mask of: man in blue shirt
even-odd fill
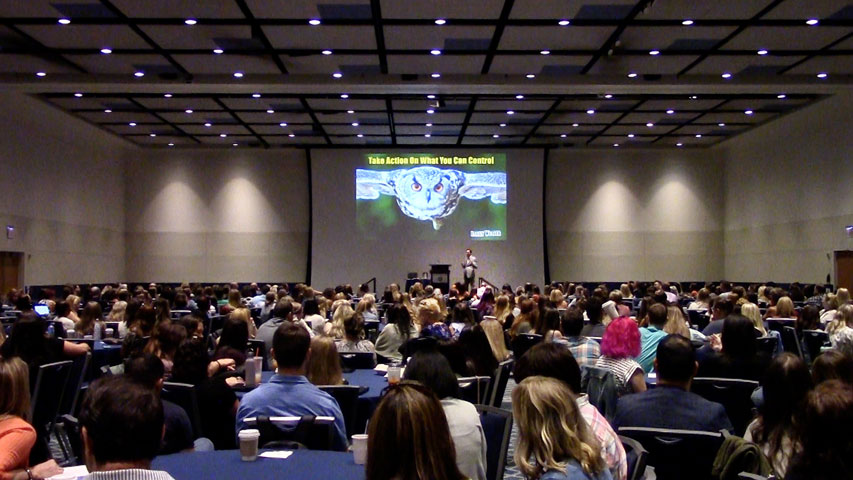
[[[647,315],[649,322],[649,326],[640,328],[641,352],[635,359],[642,367],[644,372],[651,372],[654,367],[654,362],[658,345],[667,334],[663,329],[667,321],[667,308],[662,304],[656,303],[648,307]]]
[[[332,396],[311,384],[305,376],[305,366],[310,354],[310,337],[306,329],[286,320],[276,329],[273,340],[273,355],[278,365],[277,374],[267,383],[261,385],[244,396],[241,401],[237,413],[236,432],[249,427],[244,422],[245,418],[261,416],[293,416],[300,417],[305,415],[330,416],[335,418],[333,440],[333,449],[344,451],[348,445],[343,415],[337,402]]]

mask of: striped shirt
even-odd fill
[[[172,476],[166,472],[162,471],[142,469],[126,469],[122,470],[95,472],[91,472],[87,478],[90,480],[174,480]]]
[[[617,392],[619,396],[625,395],[633,392],[631,386],[630,379],[638,369],[642,375],[643,371],[639,363],[630,358],[615,359],[611,357],[603,356],[598,359],[595,366],[607,369],[612,372],[617,386]]]

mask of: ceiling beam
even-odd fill
[[[244,121],[229,107],[218,97],[213,97],[212,100],[218,104],[222,110],[226,112],[236,121],[248,131],[252,135],[257,139],[264,148],[269,148],[269,144],[258,134],[252,128],[249,124]]]
[[[592,59],[583,67],[580,73],[586,75],[596,63],[611,50],[631,21],[645,9],[654,0],[640,0],[632,9],[630,13],[620,21],[616,28],[611,34],[598,51],[594,54]]]
[[[258,39],[264,47],[264,53],[270,57],[282,74],[287,74],[289,73],[286,67],[276,52],[268,38],[264,33],[261,27],[258,23],[251,10],[244,0],[235,0],[241,11],[248,21],[251,28],[252,37]]]
[[[493,34],[485,60],[481,69],[481,74],[488,74],[495,55],[499,47],[502,35],[508,19],[514,4],[514,0],[505,0]]]

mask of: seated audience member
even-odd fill
[[[589,320],[588,324],[584,326],[581,335],[589,337],[603,337],[605,330],[605,325],[602,323],[603,319],[603,311],[602,307],[603,303],[599,297],[593,296],[588,299],[586,303],[586,314]]]
[[[767,336],[768,332],[764,324],[761,316],[759,307],[753,303],[746,303],[741,306],[740,313],[751,321],[755,330],[755,335],[759,337]]]
[[[512,392],[513,416],[518,426],[518,442],[514,456],[515,464],[529,480],[609,480],[613,478],[601,454],[600,446],[581,415],[568,387],[556,379],[538,376],[525,378]]]
[[[734,312],[734,304],[730,301],[721,297],[717,297],[714,302],[711,311],[712,313],[710,322],[701,333],[706,336],[722,333],[724,320]]]
[[[533,330],[533,326],[538,323],[538,318],[540,313],[536,302],[531,299],[525,299],[520,301],[518,314],[514,316],[513,322],[509,330],[510,335],[513,339],[519,334],[529,333]]]
[[[257,333],[257,328],[253,319],[251,315],[251,311],[247,308],[243,307],[242,308],[238,308],[231,311],[228,318],[233,318],[241,320],[245,322],[247,326],[249,337],[251,339],[255,338]]]
[[[187,413],[182,407],[166,400],[162,400],[165,428],[165,433],[163,439],[163,446],[159,453],[164,454],[175,453],[193,448],[193,435],[192,426]],[[151,390],[159,396],[162,390],[164,381],[164,371],[163,364],[158,357],[149,353],[129,359],[125,362],[124,375],[131,380]]]
[[[105,325],[102,319],[102,310],[100,304],[94,301],[90,301],[86,305],[82,313],[79,321],[75,326],[74,330],[78,336],[82,337],[86,335],[94,335],[94,330],[97,328],[101,330],[101,338],[105,338]]]
[[[602,338],[601,349],[602,356],[598,360],[594,366],[609,369],[613,375],[617,389],[617,394],[621,396],[630,393],[638,393],[646,390],[645,378],[643,368],[633,359],[640,354],[640,337],[639,330],[635,322],[627,317],[621,317],[612,321],[607,327]]]
[[[238,367],[243,365],[247,358],[246,354],[249,336],[246,322],[239,318],[228,317],[225,322],[215,350],[213,356],[213,360],[226,359],[233,359]]]
[[[764,403],[759,407],[759,415],[747,428],[744,436],[745,440],[757,443],[770,461],[776,476],[784,478],[791,455],[798,449],[793,443],[794,422],[794,413],[800,409],[812,385],[812,381],[808,368],[803,360],[789,353],[783,353],[775,358],[769,366],[762,382]]]
[[[592,339],[581,335],[584,324],[583,311],[576,306],[572,306],[564,313],[561,320],[562,338],[553,340],[559,345],[566,347],[576,359],[578,364],[582,366],[594,366],[601,354],[599,343]]]
[[[817,357],[812,365],[811,373],[812,373],[813,384],[817,385],[825,381],[835,379],[853,385],[853,356],[849,355],[837,350],[828,350]]]
[[[827,327],[826,331],[830,335],[830,339],[833,348],[841,351],[848,355],[853,355],[853,305],[849,304],[844,304],[838,308],[833,321]]]
[[[668,308],[661,304],[655,303],[648,308],[646,317],[648,321],[648,326],[639,328],[640,336],[641,350],[640,354],[636,359],[645,372],[651,372],[653,368],[654,360],[657,351],[657,347],[661,340],[667,336],[667,332],[663,331],[668,321]]]
[[[164,430],[164,410],[160,399],[154,390],[131,381],[123,376],[109,376],[100,379],[91,384],[83,400],[80,416],[81,435],[84,448],[86,465],[90,473],[88,480],[123,480],[134,479],[157,480],[173,480],[169,473],[150,470],[153,458],[160,453]]]
[[[356,313],[361,315],[365,322],[375,322],[379,320],[377,311],[375,305],[375,298],[371,293],[366,293],[357,304]]]
[[[178,348],[174,358],[174,364],[170,381],[194,385],[197,390],[202,436],[211,440],[216,450],[236,448],[234,433],[236,414],[239,402],[234,392],[227,382],[229,380],[236,380],[240,377],[227,377],[222,374],[209,375],[210,364],[205,345],[200,341],[185,340]]]
[[[667,316],[667,320],[663,330],[667,334],[678,334],[690,339],[692,335],[685,313],[678,304],[671,304],[666,307]],[[705,338],[698,332],[696,332],[702,340]]]
[[[458,468],[455,450],[445,414],[438,397],[428,388],[416,383],[404,382],[388,389],[376,409],[368,426],[368,442],[366,468],[366,480],[388,480],[397,479],[420,480],[463,480],[467,478]]]
[[[472,328],[475,322],[473,311],[468,306],[465,302],[458,302],[453,308],[451,312],[451,317],[449,325],[452,330],[454,338],[458,338],[462,331]]]
[[[42,479],[62,473],[62,470],[53,459],[29,468],[30,453],[37,440],[35,429],[26,421],[30,414],[30,396],[27,365],[20,358],[12,357],[10,358],[0,358],[0,480],[17,480]]]
[[[345,383],[342,373],[341,361],[336,347],[336,343],[332,338],[328,337],[317,336],[311,339],[311,354],[308,358],[306,365],[306,376],[311,383],[315,385],[341,385]]]
[[[344,339],[335,341],[338,352],[345,353],[359,352],[370,353],[374,353],[374,361],[375,359],[375,349],[374,345],[371,341],[364,338],[364,321],[360,314],[356,313],[344,320]]]
[[[543,312],[537,325],[534,326],[534,333],[538,334],[543,336],[543,341],[550,342],[558,340],[562,338],[562,333],[560,332],[561,324],[561,317],[560,312],[555,309],[546,307]]]
[[[692,302],[688,305],[688,310],[707,311],[709,308],[710,290],[706,288],[703,288],[699,290],[696,300]]]
[[[806,401],[795,422],[798,427],[797,435],[800,445],[800,449],[791,460],[785,480],[832,480],[853,478],[853,444],[850,440],[850,433],[853,429],[853,386],[837,380],[829,380],[815,387],[807,396]]]
[[[431,336],[440,340],[451,340],[453,335],[449,327],[443,321],[443,315],[439,302],[432,298],[425,298],[419,302],[417,315],[421,326],[420,337]]]
[[[484,480],[486,476],[486,442],[479,415],[473,404],[460,399],[458,382],[448,361],[442,354],[434,351],[416,353],[406,366],[404,379],[417,381],[430,388],[439,398],[446,417],[455,449],[457,465],[462,473],[472,480]]]
[[[501,324],[492,316],[487,316],[479,324],[485,334],[494,357],[497,362],[502,362],[506,360],[510,357],[510,352],[507,348],[507,339]]]
[[[574,357],[563,348],[555,344],[540,343],[532,347],[516,362],[514,370],[514,380],[519,383],[528,377],[539,376],[554,378],[563,382],[569,389],[584,419],[601,446],[601,453],[614,479],[623,480],[627,477],[627,462],[625,450],[617,435],[603,415],[589,401],[587,394],[581,393],[581,371]]]
[[[292,300],[288,295],[279,299],[271,313],[271,318],[259,326],[256,338],[264,341],[268,358],[268,362],[271,366],[274,360],[271,353],[272,352],[274,335],[279,326],[286,321],[291,321],[293,317],[292,310]]]
[[[717,377],[756,380],[761,380],[770,361],[770,357],[764,352],[758,351],[756,339],[752,322],[742,315],[732,314],[725,319],[721,338],[722,348],[720,352],[711,352],[700,358],[698,376],[703,377]]]
[[[344,320],[355,314],[348,301],[344,299],[341,299],[334,302],[332,307],[333,311],[332,316],[332,320],[324,324],[323,334],[337,340],[343,339],[345,330],[344,327]]]
[[[315,298],[311,298],[303,301],[303,321],[309,326],[315,334],[319,335],[323,334],[323,330],[326,322],[324,316],[320,314],[319,304]]]
[[[798,319],[798,316],[791,298],[787,296],[783,296],[777,301],[775,314],[772,318]],[[766,318],[771,318],[769,316]]]
[[[493,315],[497,321],[501,324],[503,329],[507,330],[512,326],[514,318],[512,313],[513,307],[512,303],[510,299],[510,295],[503,294],[497,297]]]
[[[187,333],[187,338],[189,339],[204,340],[204,320],[198,312],[182,316],[176,323],[184,327]]]
[[[174,355],[180,343],[187,338],[187,330],[181,325],[177,323],[166,323],[160,325],[155,335],[153,335],[145,349],[145,353],[150,353],[161,359],[167,377],[171,375]]]
[[[107,317],[107,322],[114,322],[118,323],[124,321],[125,318],[125,314],[128,304],[126,301],[116,301],[113,305]],[[114,332],[116,335],[120,332]]]
[[[227,315],[233,311],[239,308],[243,308],[242,297],[239,290],[233,288],[228,291],[226,300],[220,300],[220,306],[219,313],[222,315]]]
[[[408,309],[403,304],[394,304],[386,311],[387,319],[387,324],[380,333],[376,341],[375,349],[376,353],[389,360],[398,363],[402,361],[402,355],[399,350],[410,338],[415,337],[418,333],[413,323]]]
[[[70,306],[67,301],[61,300],[56,303],[54,308],[55,320],[56,321],[61,323],[65,331],[74,330],[75,326],[75,321],[69,318],[70,310]]]
[[[302,416],[306,415],[331,416],[335,418],[334,427],[335,432],[333,445],[336,450],[345,450],[347,446],[346,433],[343,416],[336,400],[310,383],[306,377],[306,363],[311,354],[310,345],[310,336],[306,329],[291,322],[283,322],[275,332],[272,351],[278,367],[277,372],[269,382],[262,384],[242,398],[237,414],[236,432],[249,427],[244,422],[245,418],[262,415],[273,416]]]
[[[620,397],[612,424],[618,431],[618,427],[641,427],[692,430],[717,432],[722,429],[732,430],[732,426],[722,405],[709,401],[689,391],[692,380],[698,368],[694,351],[689,340],[679,335],[670,335],[664,338],[658,345],[654,367],[657,374],[657,387],[644,392]]]

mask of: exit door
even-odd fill
[[[853,251],[835,251],[835,266],[837,287],[842,288],[853,289]]]
[[[22,271],[23,253],[19,252],[0,252],[0,291],[4,295],[8,293],[10,289],[14,288],[20,290],[22,281],[21,275]]]

